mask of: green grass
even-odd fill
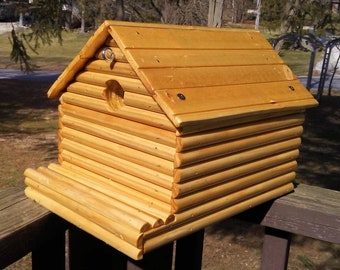
[[[60,46],[56,38],[51,45],[42,46],[38,50],[38,54],[36,54],[28,48],[27,51],[32,59],[32,63],[37,66],[37,69],[44,70],[61,70],[65,68],[68,64],[79,52],[85,43],[89,38],[91,34],[81,34],[75,31],[74,32],[70,31],[68,32],[64,31],[62,36],[63,38],[63,42]],[[12,46],[9,39],[9,32],[4,34],[0,35],[0,57],[1,59],[0,68],[11,68],[15,69],[20,68],[19,64],[15,64],[10,58],[11,46]]]
[[[311,54],[311,52],[307,51],[307,52],[300,50],[281,50],[279,53],[280,56],[296,75],[307,75],[308,73],[309,66]],[[323,57],[322,53],[317,53],[315,59],[314,65]]]
[[[42,46],[38,51],[38,55],[28,49],[28,53],[32,58],[32,62],[36,65],[38,70],[63,70],[69,63],[79,52],[85,43],[89,38],[91,34],[81,34],[76,31],[71,31],[67,32],[63,32],[63,44],[60,46],[56,39],[51,46]],[[310,57],[311,53],[298,50],[282,50],[279,54],[296,75],[307,75],[309,66]],[[11,45],[8,38],[10,33],[0,35],[0,56],[1,60],[0,64],[0,68],[10,68],[17,69],[21,67],[17,64],[10,60]],[[315,62],[316,63],[320,57],[318,53]]]

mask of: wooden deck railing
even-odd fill
[[[200,269],[203,246],[204,230],[199,231],[176,241],[176,251],[174,255],[173,242],[145,255],[142,261],[134,261],[109,246],[68,223],[25,197],[22,189],[13,188],[0,191],[0,269],[4,268],[32,251],[32,269],[114,269],[165,269],[172,269],[172,263],[176,269],[192,269]],[[299,185],[294,192],[273,201],[254,208],[237,216],[248,221],[258,223],[265,227],[265,234],[262,254],[261,269],[286,269],[289,255],[290,238],[293,233],[317,239],[340,244],[340,192],[307,185]]]

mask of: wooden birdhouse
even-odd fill
[[[317,105],[313,97],[302,85],[261,34],[254,30],[229,29],[105,21],[48,91],[49,98],[60,97],[59,116],[59,164],[50,164],[47,168],[29,169],[25,171],[27,196],[79,227],[133,258],[140,259],[148,251],[252,207],[292,191],[305,108]]]

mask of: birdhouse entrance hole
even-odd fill
[[[121,108],[124,104],[124,91],[121,86],[118,82],[114,80],[111,80],[106,83],[107,86],[105,92],[107,101],[110,109],[115,110],[117,110]]]

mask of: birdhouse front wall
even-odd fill
[[[175,128],[142,84],[125,58],[118,58],[111,62],[102,58],[102,52],[109,49],[116,52],[120,51],[112,39],[108,39],[94,59],[90,59],[84,68],[76,76],[74,81],[67,88],[60,98],[61,104],[59,108],[60,114],[59,148],[60,152],[59,157],[60,164],[71,164],[113,180],[119,183],[133,188],[161,202],[156,204],[167,204],[166,209],[167,213],[163,223],[171,214],[171,204],[174,163],[173,163],[176,151],[176,136]]]

